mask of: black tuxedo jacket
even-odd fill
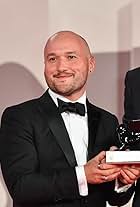
[[[130,119],[140,119],[140,68],[137,68],[133,70],[127,72],[125,80],[125,95],[124,104],[125,118]]]
[[[137,68],[127,72],[125,80],[125,87],[124,112],[125,112],[124,117],[127,119],[131,119],[135,120],[136,119],[140,119],[140,68]],[[133,207],[139,207],[140,205],[140,180],[138,180],[138,181],[135,188],[135,195],[133,201]],[[138,143],[136,147],[138,149],[140,149],[140,143]]]
[[[75,171],[75,166],[77,165],[74,153],[65,125],[56,105],[52,100],[47,91],[42,97],[6,109],[2,117],[2,120],[0,134],[0,145],[1,165],[4,178],[9,191],[13,199],[15,207],[80,207],[84,206],[91,207],[105,207],[107,201],[114,205],[126,203],[130,198],[133,190],[132,188],[126,193],[122,193],[118,194],[113,191],[114,187],[114,182],[110,182],[98,185],[88,185],[89,195],[85,197],[80,196],[79,193],[77,179]],[[115,134],[118,123],[116,118],[109,113],[91,104],[87,101],[89,135],[88,156],[88,160],[92,158],[103,150],[108,150],[111,145],[116,145],[117,141]]]

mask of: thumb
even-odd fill
[[[114,151],[118,149],[119,148],[115,146],[111,146],[110,149],[110,151]]]
[[[106,155],[105,151],[101,151],[96,157],[97,158],[97,162],[100,163],[101,163],[104,158],[105,160],[105,155]]]

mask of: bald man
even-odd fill
[[[106,111],[91,104],[86,97],[86,85],[89,74],[94,71],[95,64],[95,60],[91,53],[87,42],[79,35],[70,31],[61,31],[51,36],[47,42],[44,51],[44,58],[45,68],[44,72],[47,84],[49,88],[41,97],[6,109],[3,113],[0,134],[0,143],[1,165],[4,178],[15,207],[94,207],[106,207],[106,201],[113,205],[124,205],[130,198],[133,191],[133,187],[124,193],[118,193],[114,191],[114,181],[120,174],[120,167],[115,165],[110,165],[105,162],[105,151],[110,149],[111,145],[117,145],[116,129],[118,122],[115,116]]]

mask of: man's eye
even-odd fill
[[[68,59],[75,59],[77,57],[74,55],[70,55],[69,54]]]
[[[51,57],[47,60],[49,60],[49,62],[55,62],[56,58],[55,57]]]

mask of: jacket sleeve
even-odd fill
[[[68,200],[77,198],[80,196],[79,193],[77,179],[76,175],[75,168],[69,167],[62,169],[49,169],[42,173],[40,169],[40,164],[38,160],[38,153],[34,141],[34,130],[31,122],[28,118],[26,113],[22,110],[16,109],[12,107],[7,109],[3,114],[1,123],[0,136],[0,150],[1,166],[4,179],[8,189],[11,195],[15,202],[19,203],[28,204],[36,204],[45,203],[43,204],[52,203],[56,203],[62,200]]]
[[[123,206],[127,203],[129,202],[132,197],[133,194],[135,190],[135,185],[133,185],[125,192],[118,193],[112,189],[112,191],[109,191],[112,193],[108,194],[108,203],[112,206]]]

